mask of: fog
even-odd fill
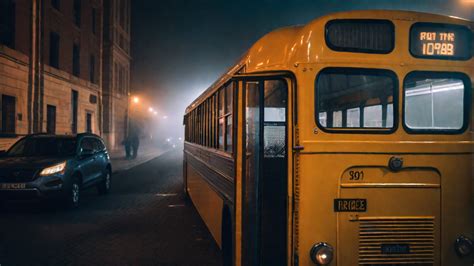
[[[163,0],[157,1],[133,0],[132,5],[132,95],[139,95],[158,111],[157,119],[148,120],[145,125],[152,128],[155,136],[163,141],[170,137],[176,139],[183,136],[182,121],[185,107],[240,58],[243,53],[257,40],[263,35],[279,27],[298,24],[304,24],[324,14],[340,11],[359,9],[389,9],[418,11],[456,16],[474,20],[474,0],[371,0],[351,1],[309,0],[305,1],[297,0],[226,1],[216,0]]]

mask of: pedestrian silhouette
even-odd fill
[[[122,141],[122,145],[124,145],[125,151],[125,157],[126,159],[130,159],[131,157],[131,143],[130,138],[129,136],[125,136],[124,140]]]
[[[138,156],[138,152],[140,141],[139,136],[140,138],[140,134],[138,126],[134,123],[133,123],[130,128],[129,141],[131,149],[131,158],[134,159]]]

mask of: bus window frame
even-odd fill
[[[327,67],[320,70],[316,76],[314,84],[314,108],[315,112],[314,117],[317,127],[322,131],[326,133],[337,134],[392,134],[398,130],[399,118],[399,102],[400,84],[398,75],[392,69],[372,68],[341,67]],[[319,120],[319,108],[318,104],[319,92],[318,84],[320,77],[327,71],[340,71],[344,72],[348,71],[352,74],[378,74],[382,73],[391,78],[393,83],[393,103],[393,127],[389,128],[346,128],[330,128],[322,126]]]
[[[419,70],[410,72],[404,77],[402,91],[402,124],[405,131],[410,134],[419,134],[448,135],[459,135],[464,133],[468,128],[470,123],[471,97],[471,86],[472,82],[468,75],[464,73],[460,72],[438,71],[417,71]],[[410,128],[406,123],[405,100],[405,85],[407,81],[411,76],[431,78],[450,78],[457,79],[461,80],[464,84],[464,88],[463,101],[464,105],[463,112],[463,126],[459,129],[452,130],[448,129],[432,130],[434,129],[416,129]]]
[[[374,54],[387,55],[393,52],[395,49],[396,40],[395,27],[394,23],[390,20],[386,19],[334,19],[328,21],[324,27],[324,37],[326,46],[332,51],[341,52],[359,53]],[[336,23],[340,23],[340,22],[349,24],[353,22],[357,22],[376,23],[382,23],[389,24],[391,27],[392,40],[391,45],[391,49],[385,51],[373,49],[366,49],[353,47],[349,48],[345,48],[337,46],[330,42],[328,35],[329,33],[329,26]]]
[[[408,38],[409,36],[409,42],[408,49],[410,54],[413,58],[422,59],[448,60],[463,61],[467,61],[473,58],[474,54],[474,46],[472,43],[474,40],[474,34],[467,26],[458,24],[441,23],[423,22],[416,22],[411,25],[409,31]],[[433,56],[425,55],[427,56],[413,54],[411,47],[414,41],[412,35],[413,28],[420,25],[423,26],[444,27],[450,29],[465,30],[470,33],[468,39],[470,46],[468,50],[470,52],[469,57],[451,56]]]

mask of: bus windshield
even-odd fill
[[[415,72],[407,76],[404,83],[405,105],[405,124],[408,129],[413,130],[446,131],[454,131],[461,130],[464,126],[466,122],[465,115],[465,97],[466,87],[469,86],[462,74],[445,73]]]
[[[360,129],[389,129],[394,127],[394,99],[397,81],[395,73],[385,70],[346,68],[330,68],[322,71],[317,80],[316,88],[317,90],[317,117],[318,123],[322,128],[335,129],[345,128]]]

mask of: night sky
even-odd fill
[[[132,93],[148,97],[162,114],[170,115],[170,121],[176,121],[176,125],[180,124],[185,107],[225,71],[236,62],[245,51],[263,35],[279,27],[298,24],[304,24],[324,14],[340,11],[358,9],[389,9],[418,11],[457,16],[474,20],[474,5],[460,4],[472,0],[362,0],[358,1],[340,0],[241,0],[237,1],[223,0],[132,0]]]

